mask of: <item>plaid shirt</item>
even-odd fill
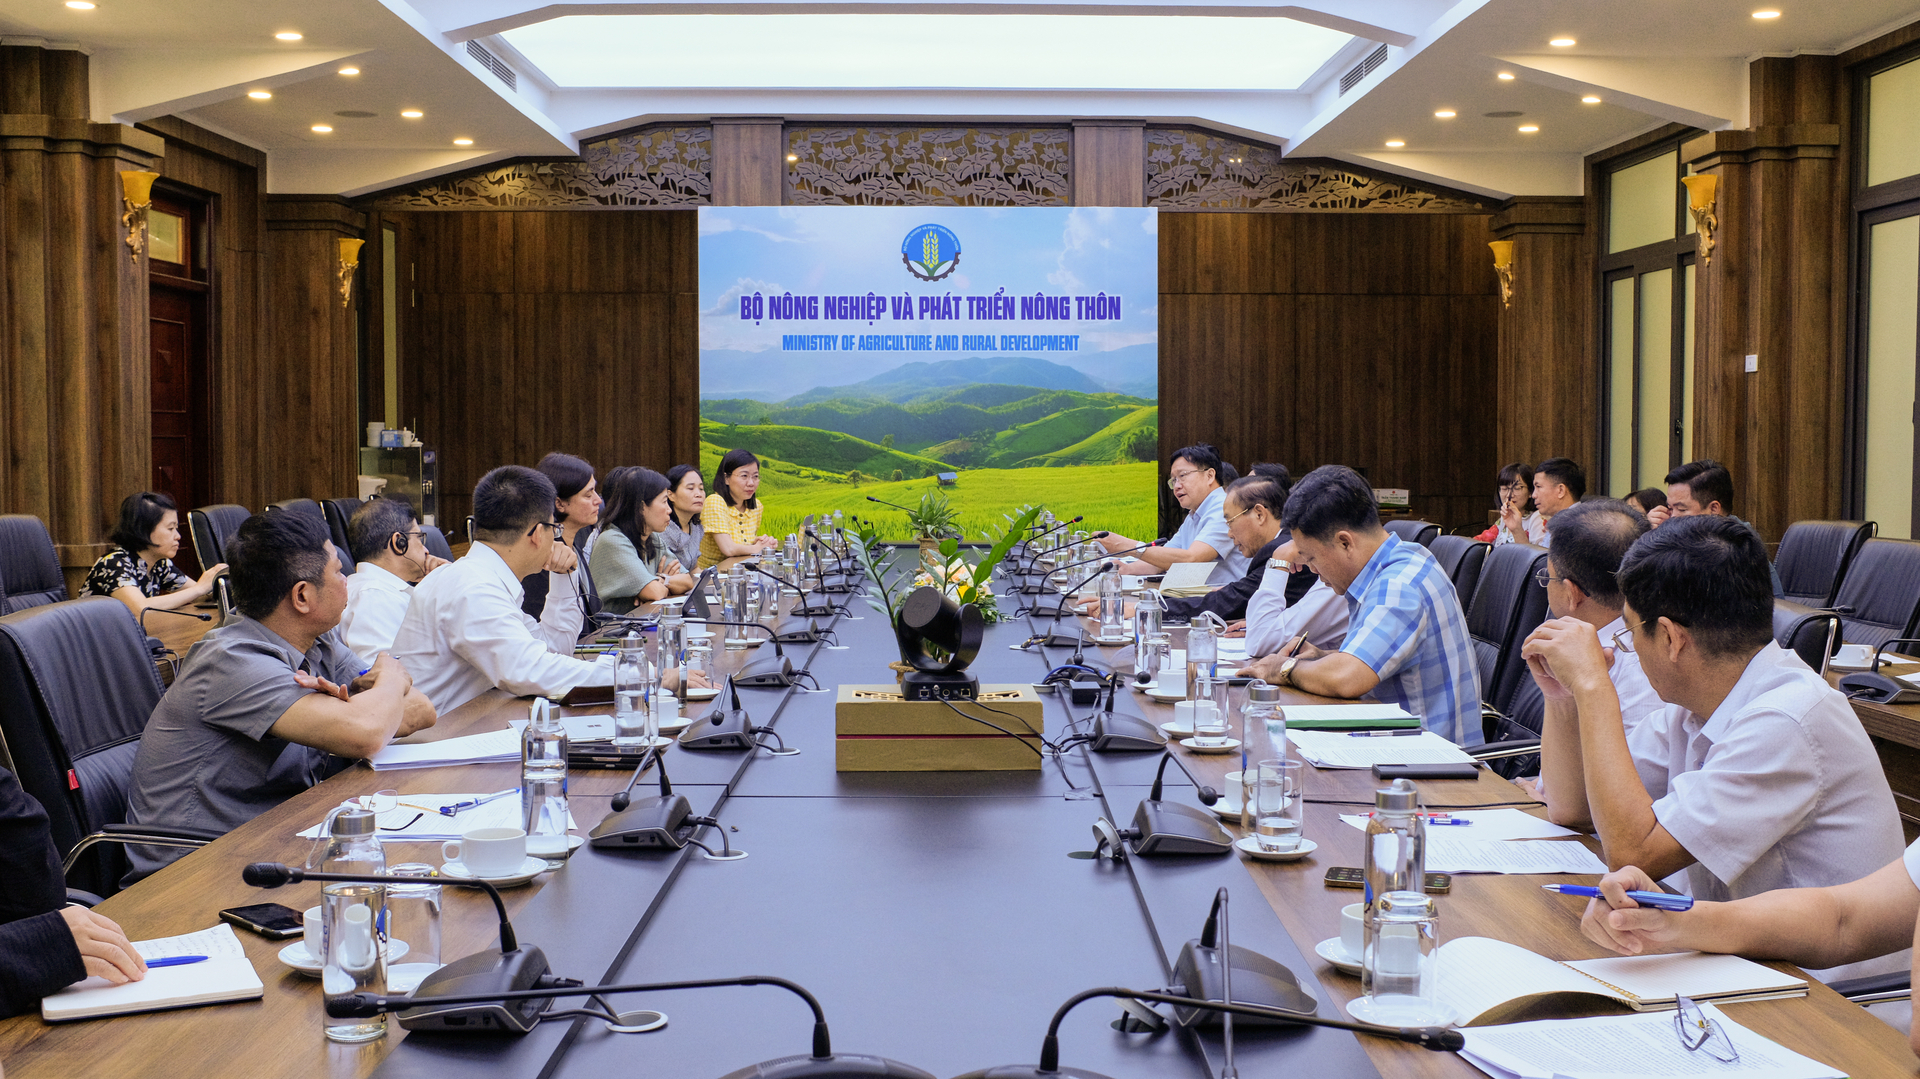
[[[1394,703],[1423,718],[1423,726],[1465,747],[1483,744],[1477,667],[1464,613],[1449,577],[1425,548],[1390,535],[1345,592],[1350,613],[1348,633],[1341,650],[1365,662],[1382,679],[1371,695],[1377,700]]]

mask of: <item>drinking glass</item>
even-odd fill
[[[1229,725],[1224,701],[1226,680],[1217,680],[1204,672],[1196,676],[1193,695],[1194,709],[1194,735],[1192,741],[1196,747],[1217,748],[1224,746],[1228,740]]]
[[[388,885],[387,906],[388,992],[398,994],[413,992],[424,979],[440,967],[442,920],[441,886],[425,879],[436,876],[436,869],[428,863],[404,863],[390,868],[390,875],[423,878],[422,884]]]
[[[1286,854],[1298,849],[1303,833],[1304,816],[1303,779],[1304,765],[1299,761],[1276,759],[1259,761],[1254,788],[1254,830],[1261,850]]]
[[[367,883],[331,883],[323,888],[322,984],[325,997],[336,998],[358,993],[384,994],[386,981],[385,950],[379,946],[378,928],[385,920],[386,886]],[[387,1014],[361,1018],[339,1018],[323,1015],[326,1040],[347,1043],[367,1042],[386,1036]]]

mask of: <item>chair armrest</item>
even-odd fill
[[[1467,751],[1475,760],[1481,761],[1539,753],[1541,744],[1538,738],[1532,739],[1518,739],[1484,744]]]
[[[159,825],[141,825],[115,824],[81,838],[66,855],[62,868],[63,873],[70,872],[82,854],[91,847],[100,843],[135,844],[189,849],[201,847],[221,837],[222,833],[210,830]]]
[[[1911,975],[1909,971],[1899,971],[1883,974],[1836,981],[1828,983],[1829,987],[1855,1003],[1868,1003],[1904,999],[1911,997]]]
[[[68,904],[91,908],[104,901],[102,897],[93,893],[78,888],[66,888]]]

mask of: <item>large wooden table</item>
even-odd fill
[[[0,1060],[14,1079],[89,1076],[368,1076],[392,1056],[382,1075],[432,1074],[416,1054],[394,1053],[406,1035],[395,1025],[384,1041],[351,1047],[324,1042],[319,985],[281,966],[274,956],[282,944],[240,933],[267,990],[259,1002],[55,1026],[28,1015],[0,1023]],[[141,939],[207,928],[220,908],[270,899],[300,909],[318,902],[319,886],[308,884],[264,892],[241,885],[238,872],[248,861],[302,862],[309,844],[294,837],[344,798],[389,787],[420,793],[497,790],[518,783],[515,764],[498,764],[383,773],[356,766],[109,900],[101,909]],[[1340,1005],[1358,994],[1359,982],[1312,957],[1313,943],[1338,935],[1338,910],[1357,894],[1321,884],[1328,866],[1360,864],[1360,835],[1337,816],[1370,805],[1375,782],[1364,772],[1312,771],[1308,778],[1310,799],[1359,805],[1310,804],[1306,830],[1320,850],[1298,864],[1255,864],[1237,855],[1191,863],[1207,887],[1226,884],[1245,903],[1257,889],[1307,962],[1302,977],[1318,978],[1323,1016],[1345,1017]],[[1855,1076],[1913,1076],[1917,1063],[1903,1036],[1816,983],[1806,999],[1728,1005],[1729,1016],[1791,1048]],[[1579,902],[1543,893],[1538,884],[1567,877],[1460,875],[1439,903],[1443,938],[1480,934],[1509,940],[1556,959],[1604,955],[1578,933]],[[830,777],[831,738],[791,723],[785,739],[806,748],[797,771],[757,775],[826,776],[841,797],[864,795],[871,804],[891,798],[887,777]],[[489,902],[479,893],[447,890],[443,959],[491,946],[496,925]],[[1479,1075],[1460,1058],[1363,1037],[1359,1047],[1381,1076]],[[1138,798],[1148,757],[1129,764],[1073,751],[1089,769],[1103,773],[1103,801],[1067,803],[1088,820],[1102,807],[1124,822]],[[525,714],[527,703],[494,691],[447,715],[418,741],[495,729]],[[1528,802],[1519,789],[1485,772],[1475,781],[1421,782],[1426,805],[1464,807]],[[714,763],[676,748],[667,755],[677,785],[692,795],[696,813],[745,783],[715,780]],[[628,773],[576,771],[572,781],[575,813],[584,830],[601,816],[605,799],[625,783]],[[926,780],[957,795],[971,784],[1001,790],[1055,782],[1047,773],[950,773]],[[533,885],[504,892],[510,912],[552,910],[544,892],[599,863],[585,863],[541,876]],[[1074,914],[1043,894],[1033,894],[1030,911],[1007,911],[1009,933],[1034,920],[1051,932]],[[843,638],[865,640],[865,658],[842,652],[836,663],[870,663],[879,682],[886,654],[871,647],[878,619],[858,606],[864,625],[840,624]],[[592,1070],[526,1063],[507,1046],[491,1059],[490,1074],[597,1074]],[[1236,758],[1188,755],[1186,762],[1204,781],[1219,779]],[[1024,637],[1025,625],[997,628],[987,644],[1007,664],[1006,641]],[[781,804],[775,798],[743,796],[726,813],[742,815]],[[562,928],[550,921],[533,929],[518,920],[523,938],[555,943]],[[1171,718],[1171,707],[1136,698],[1131,707],[1148,718]],[[1169,1062],[1115,1075],[1200,1074]],[[630,1061],[649,1059],[645,1035],[627,1043]],[[775,914],[792,896],[759,896],[760,910]],[[765,826],[735,839],[751,848],[770,841]],[[1126,649],[1105,649],[1098,656],[1125,668],[1132,660]],[[1057,793],[1021,803],[1060,811]],[[425,848],[404,848],[393,860],[419,858]],[[858,1050],[836,1023],[836,1045]],[[1089,1038],[1076,1032],[1063,1063]],[[1032,1016],[1035,1048],[1044,1014]],[[1055,704],[1049,703],[1048,731],[1055,734]],[[1184,783],[1166,797],[1192,796]],[[1066,653],[1052,650],[1048,662],[1063,662]],[[779,852],[759,846],[761,860]]]

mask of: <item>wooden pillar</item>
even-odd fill
[[[1844,385],[1844,335],[1838,304],[1843,286],[1827,253],[1845,244],[1832,210],[1840,175],[1836,69],[1831,56],[1757,60],[1752,66],[1752,129],[1709,133],[1684,144],[1681,157],[1698,172],[1720,176],[1715,205],[1719,226],[1711,263],[1696,268],[1696,457],[1714,457],[1730,467],[1737,484],[1734,510],[1774,542],[1793,520],[1836,517],[1840,512]],[[1756,371],[1745,370],[1748,355],[1758,356]]]
[[[1498,405],[1497,458],[1502,465],[1516,461],[1534,464],[1554,456],[1572,457],[1592,473],[1599,464],[1599,380],[1591,315],[1593,257],[1586,234],[1585,199],[1578,197],[1517,197],[1509,200],[1489,222],[1492,239],[1514,241],[1512,298],[1500,311],[1496,375]],[[1491,249],[1486,254],[1487,274],[1493,274]]]
[[[266,202],[268,355],[263,454],[267,461],[267,502],[303,497],[316,499],[353,496],[356,492],[357,450],[363,435],[359,425],[356,309],[360,301],[360,282],[356,280],[351,304],[342,304],[337,273],[339,239],[365,237],[366,217],[337,195],[269,195]]]
[[[781,205],[784,201],[785,165],[785,146],[782,138],[783,122],[780,118],[756,117],[721,117],[712,119],[712,205]]]
[[[1145,206],[1145,159],[1144,120],[1074,120],[1073,125],[1073,201],[1076,206]]]

